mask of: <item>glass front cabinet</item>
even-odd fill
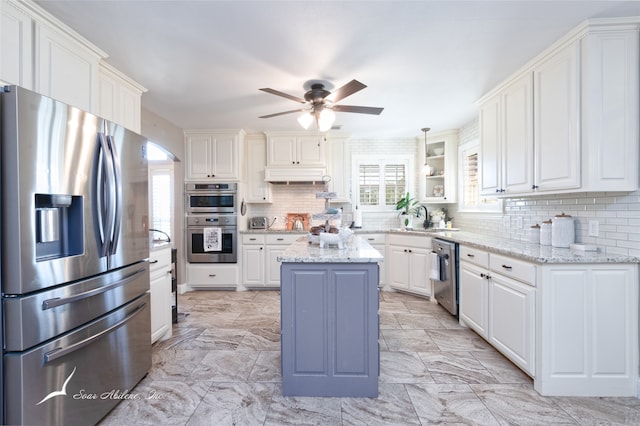
[[[417,138],[420,156],[422,163],[419,174],[420,203],[455,203],[457,188],[457,158],[458,130],[433,133],[427,131],[426,144],[424,134]]]

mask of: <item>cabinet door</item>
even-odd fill
[[[512,83],[501,93],[502,119],[502,141],[501,145],[502,173],[503,188],[507,192],[515,193],[530,192],[533,188],[533,121],[532,100],[533,90],[531,73],[527,73]]]
[[[268,286],[273,287],[279,287],[281,279],[280,273],[280,269],[281,263],[277,261],[277,257],[283,253],[287,246],[267,246],[266,262],[267,264],[266,281]]]
[[[150,282],[151,324],[151,343],[171,336],[171,275],[165,270],[154,271],[151,277]]]
[[[494,195],[502,189],[501,183],[500,130],[499,124],[500,116],[500,99],[498,95],[486,101],[480,108],[479,113],[480,149],[481,150],[479,167],[480,171],[480,193],[486,195]]]
[[[490,302],[489,315],[489,341],[493,345],[527,373],[534,375],[534,324],[535,288],[495,273],[491,277],[489,288],[489,298]]]
[[[260,286],[261,287],[265,285],[265,253],[264,246],[260,245],[244,245],[242,251],[242,258],[243,266],[242,270],[243,278],[243,283],[245,286],[252,287]]]
[[[320,136],[297,136],[296,155],[296,164],[308,166],[324,166],[326,162],[325,157],[324,137]]]
[[[187,179],[204,179],[211,178],[211,164],[210,160],[212,156],[211,147],[212,149],[212,139],[211,135],[192,135],[187,136],[186,145],[187,167],[186,168]]]
[[[275,136],[269,137],[268,144],[268,166],[290,166],[295,165],[297,160],[296,155],[296,146],[297,140],[295,136]]]
[[[212,154],[213,156],[211,160],[212,165],[211,176],[212,178],[224,180],[236,180],[239,178],[238,165],[238,137],[233,134],[222,134],[220,135],[215,135],[213,139]]]
[[[478,267],[467,262],[459,262],[459,297],[460,319],[484,338],[488,338],[488,281],[486,277],[487,271],[486,269]]]
[[[430,251],[422,249],[412,248],[411,247],[409,255],[410,261],[410,266],[409,289],[414,292],[424,295],[430,296],[432,292],[431,289],[431,281],[429,278],[429,272],[431,263],[430,260]]]
[[[389,284],[394,287],[405,289],[409,289],[410,273],[409,257],[405,247],[391,245],[389,248],[389,264],[394,266],[388,270]]]
[[[33,61],[32,24],[31,18],[26,14],[19,10],[11,3],[4,1],[0,6],[0,80],[9,84],[15,84],[28,89],[33,89]]]
[[[580,151],[579,126],[580,122],[579,111],[580,102],[579,55],[579,42],[578,40],[550,57],[534,69],[534,148],[535,174],[534,181],[539,190],[552,190],[576,188],[580,187]]]
[[[349,173],[350,169],[348,157],[348,139],[344,138],[340,138],[330,137],[327,141],[327,172],[331,179],[329,183],[329,190],[337,193],[337,198],[332,200],[332,202],[349,202],[351,198],[350,184],[350,178]]]
[[[271,202],[271,183],[265,182],[266,148],[266,142],[264,137],[259,136],[257,137],[247,137],[247,202],[256,203],[267,203]]]
[[[94,112],[97,107],[98,69],[100,59],[77,42],[54,29],[39,23],[36,26],[36,91],[45,95],[90,112]]]

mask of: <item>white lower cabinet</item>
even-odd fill
[[[155,250],[151,252],[149,261],[150,267],[150,281],[151,325],[151,343],[161,340],[165,340],[172,336],[172,305],[171,298],[172,294],[171,287],[171,249],[169,245],[165,248]]]
[[[489,273],[486,269],[461,260],[459,267],[459,317],[463,322],[479,334],[483,338],[488,339],[488,310],[489,306],[488,299],[489,295],[488,284],[488,280],[484,277]]]
[[[606,396],[638,396],[638,264],[565,264],[560,265],[547,265],[542,268],[541,282],[538,286],[536,326],[538,331],[538,338],[536,342],[536,373],[534,388],[543,395]]]
[[[194,289],[232,288],[238,287],[238,264],[210,263],[188,263],[186,269],[187,282],[188,286]]]
[[[389,264],[393,266],[388,269],[388,284],[394,288],[426,296],[432,296],[431,282],[429,278],[431,242],[431,238],[417,235],[406,235],[390,234],[387,239],[388,245],[388,252],[387,250]]]
[[[489,316],[488,320],[489,328],[489,342],[523,370],[533,376],[534,372],[534,342],[535,288],[530,285],[508,278],[496,273],[491,273],[489,281],[489,293],[488,297],[489,303]]]
[[[460,293],[460,320],[470,327],[529,375],[534,376],[535,344],[535,265],[507,257],[460,245],[459,289]]]
[[[277,257],[291,244],[296,240],[304,235],[299,233],[268,233],[262,234],[256,233],[242,234],[242,284],[248,288],[263,288],[280,287],[280,262],[277,261]]]

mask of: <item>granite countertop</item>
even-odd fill
[[[150,251],[158,250],[164,248],[172,246],[171,242],[164,240],[154,240],[150,245]]]
[[[355,235],[345,244],[345,249],[340,249],[333,245],[320,248],[318,244],[309,244],[307,237],[301,237],[285,249],[283,253],[277,257],[277,261],[285,263],[375,263],[383,261],[383,256],[366,241]]]
[[[608,254],[602,251],[592,251],[574,250],[567,248],[558,248],[531,243],[524,241],[507,239],[494,236],[463,231],[455,231],[444,229],[417,229],[406,231],[398,229],[368,229],[354,229],[355,235],[363,235],[375,233],[415,235],[433,238],[439,238],[496,253],[540,264],[600,263],[640,263],[640,257],[617,254]],[[309,231],[291,231],[283,230],[249,230],[240,232],[253,233],[270,233],[275,232],[307,234]]]
[[[265,234],[278,233],[297,234],[304,235],[308,234],[309,230],[294,230],[280,229],[276,229],[270,228],[272,229],[248,229],[239,231],[240,234]]]
[[[592,251],[574,250],[567,248],[559,248],[515,240],[506,239],[497,237],[461,231],[459,232],[441,232],[434,237],[489,251],[493,253],[501,254],[541,264],[599,263],[640,263],[640,258],[632,256],[613,254],[607,254],[601,251]]]

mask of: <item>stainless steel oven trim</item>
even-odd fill
[[[190,182],[185,185],[185,211],[189,214],[236,214],[238,209],[237,183],[228,183]],[[192,207],[190,198],[193,196],[233,196],[232,207]]]

